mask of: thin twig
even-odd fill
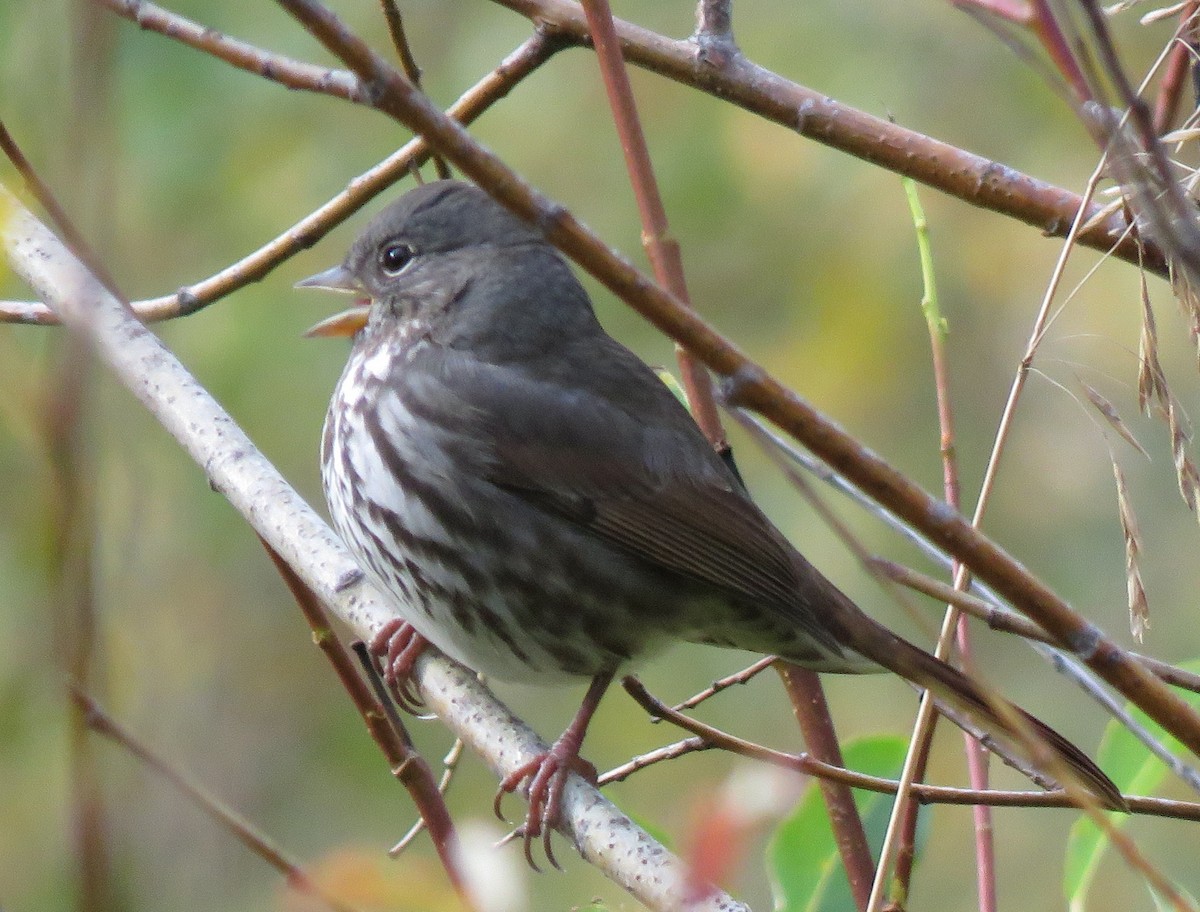
[[[392,41],[405,74],[415,87],[421,89],[421,70],[417,64],[408,39],[401,11],[396,0],[381,0],[381,5]],[[433,155],[431,159],[436,173],[440,179],[450,178],[450,170],[441,156]]]
[[[673,760],[691,753],[701,752],[717,747],[700,737],[691,737],[640,755],[621,765],[598,776],[598,785],[602,787],[615,782],[623,781],[636,772],[661,762]]]
[[[219,800],[194,780],[160,756],[105,712],[96,701],[73,685],[70,692],[74,704],[82,714],[89,728],[119,745],[148,768],[168,782],[207,815],[230,833],[252,852],[280,872],[291,887],[315,898],[338,912],[354,912],[354,907],[331,895],[294,860],[242,816]]]
[[[197,23],[179,14],[144,0],[91,0],[146,30],[153,31],[221,60],[239,69],[292,89],[326,94],[360,104],[369,103],[358,80],[351,73],[316,66],[265,50]]]
[[[132,303],[133,310],[143,322],[153,322],[187,316],[260,279],[291,256],[314,245],[329,232],[428,159],[431,153],[426,142],[418,136],[372,169],[350,180],[346,190],[326,202],[266,245],[210,277],[165,296]],[[464,124],[470,124],[564,46],[550,28],[537,30],[491,72],[460,97],[446,113]],[[42,302],[8,302],[0,302],[0,322],[18,322],[45,325],[59,322],[53,311]]]
[[[694,708],[729,687],[748,683],[753,678],[770,667],[775,661],[775,656],[765,656],[740,671],[721,679],[716,680],[707,688],[697,693],[673,707],[678,711]]]
[[[446,794],[452,781],[465,746],[465,742],[460,738],[455,738],[451,748],[443,760],[443,771],[436,788],[442,795]],[[426,827],[423,816],[418,819],[404,836],[388,851],[388,855],[394,858],[399,856]]]
[[[896,794],[899,782],[824,764],[805,754],[788,754],[742,739],[673,710],[664,702],[650,694],[636,677],[628,676],[620,681],[631,697],[649,713],[683,729],[713,748],[722,749],[746,758],[768,763],[808,775],[831,778],[855,788],[886,794]],[[911,793],[922,803],[963,805],[982,804],[998,807],[1077,807],[1077,803],[1062,790],[1044,792],[964,789],[914,782]],[[1126,796],[1130,812],[1139,815],[1200,821],[1200,803],[1179,801],[1150,797]]]

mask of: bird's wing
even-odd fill
[[[662,569],[711,586],[738,601],[776,611],[835,656],[843,654],[826,625],[814,616],[828,583],[813,570],[817,584],[799,571],[804,561],[754,505],[674,396],[647,367],[615,342],[602,364],[587,374],[548,379],[532,368],[477,364],[469,371],[443,374],[469,408],[464,418],[477,440],[486,440],[490,450],[487,479],[528,503],[585,528],[621,550]]]

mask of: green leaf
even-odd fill
[[[815,779],[809,786],[794,812],[779,825],[768,844],[766,863],[778,912],[830,912],[854,907],[818,784]],[[907,739],[895,736],[877,736],[851,742],[843,748],[847,767],[875,776],[898,778],[907,748]],[[863,819],[870,845],[877,848],[882,842],[892,803],[892,796],[856,790],[855,802]],[[923,830],[919,828],[918,847]]]
[[[1095,759],[1123,793],[1152,794],[1166,776],[1168,767],[1155,757],[1117,720],[1112,720],[1107,727]],[[1089,890],[1100,862],[1109,845],[1109,839],[1089,818],[1081,817],[1072,828],[1066,846],[1063,883],[1064,894],[1072,910],[1084,909]],[[1137,707],[1126,705],[1132,716],[1177,755],[1184,756],[1188,751]],[[1108,815],[1114,827],[1121,828],[1129,821],[1129,815],[1113,812]],[[1195,708],[1200,709],[1200,695],[1181,691],[1180,696]],[[1200,659],[1181,665],[1186,670],[1200,673]]]
[[[686,392],[674,376],[668,369],[661,367],[655,367],[654,371],[659,378],[683,405],[690,410],[690,404],[688,400]]]

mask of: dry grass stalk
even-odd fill
[[[1108,423],[1121,437],[1146,458],[1150,460],[1150,455],[1124,422],[1111,402],[1090,385],[1079,379],[1080,384],[1091,404],[1105,419]]]
[[[1128,493],[1125,476],[1114,458],[1111,462],[1116,483],[1119,515],[1125,543],[1127,574],[1127,593],[1131,633],[1139,642],[1143,641],[1145,632],[1149,625],[1149,605],[1140,570],[1141,541],[1139,527]]]

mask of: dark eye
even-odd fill
[[[411,261],[414,256],[414,250],[407,245],[398,243],[391,243],[382,248],[380,252],[380,264],[385,272],[394,275],[403,271]]]

